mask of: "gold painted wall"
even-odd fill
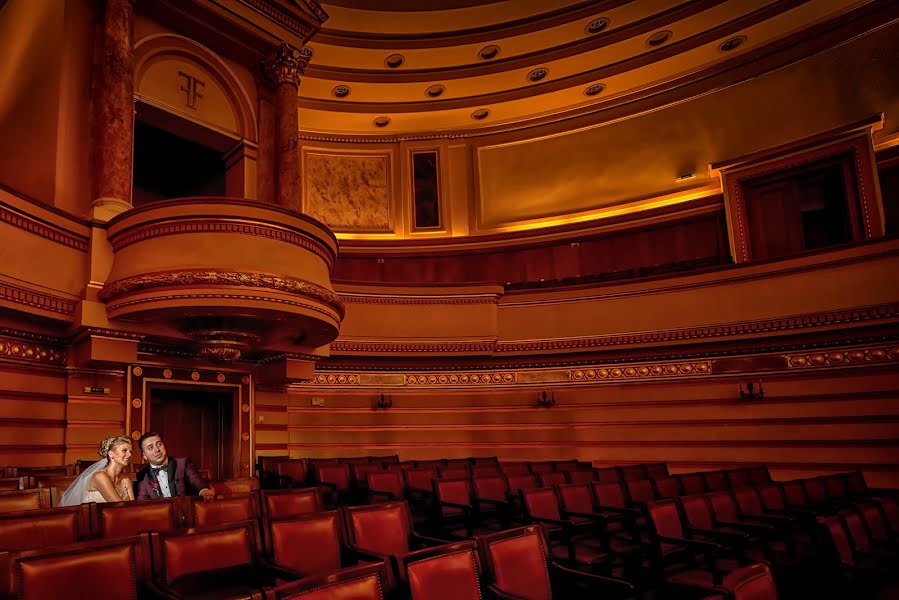
[[[337,232],[392,232],[392,207],[394,195],[391,188],[391,154],[378,155],[325,153],[306,149],[302,154],[304,195],[304,209],[307,214],[321,221]]]

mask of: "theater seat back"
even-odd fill
[[[470,483],[467,478],[459,478],[455,479],[437,479],[433,480],[433,490],[435,498],[440,502],[447,502],[467,506],[471,506],[471,492]],[[458,515],[462,513],[462,509],[456,507],[441,505],[440,509],[442,516],[446,517]]]
[[[538,485],[536,476],[532,474],[521,474],[517,475],[507,475],[507,482],[508,488],[512,494],[517,494],[519,490],[536,489]]]
[[[369,490],[389,493],[395,498],[399,499],[403,497],[404,488],[402,478],[399,472],[384,471],[367,473],[367,483]]]
[[[641,480],[634,480],[626,481],[626,485],[631,503],[647,503],[656,500],[652,483],[649,479],[643,479]]]
[[[273,597],[277,600],[384,600],[384,594],[382,577],[375,573],[344,578],[331,577],[305,585],[305,580],[302,584],[304,589],[287,590],[283,591],[275,590]],[[295,588],[299,585],[289,585],[284,588]]]
[[[593,512],[593,498],[588,485],[578,484],[568,484],[557,487],[557,489],[562,505],[566,510],[574,512],[589,513]]]
[[[662,462],[658,463],[650,463],[644,465],[644,469],[648,477],[652,479],[656,479],[670,476],[669,475],[669,471],[666,463]]]
[[[725,491],[709,493],[706,497],[712,508],[715,518],[720,521],[726,521],[735,522],[740,520],[736,503],[730,493]]]
[[[622,479],[625,481],[634,481],[648,478],[642,465],[630,465],[620,468]]]
[[[280,461],[275,464],[276,471],[279,477],[289,478],[290,482],[294,485],[302,485],[308,478],[308,462],[304,459],[289,459],[291,460]]]
[[[592,469],[573,469],[565,472],[568,483],[589,484],[596,480],[595,474]]]
[[[680,481],[680,485],[683,494],[688,495],[699,494],[705,492],[705,483],[703,477],[698,473],[685,473],[677,476]]]
[[[404,480],[407,487],[420,490],[431,490],[431,480],[437,477],[437,472],[435,467],[428,467],[424,468],[420,468],[404,470],[403,473]]]
[[[481,600],[481,594],[476,553],[473,541],[460,544],[454,544],[451,549],[443,550],[437,554],[406,563],[409,586],[412,600]]]
[[[212,502],[205,502],[198,498],[190,498],[192,517],[191,524],[195,527],[208,527],[228,523],[234,523],[259,518],[255,495],[244,495],[219,498]]]
[[[567,483],[566,472],[549,472],[547,473],[542,473],[538,474],[538,484],[542,487],[546,487],[565,484]]]
[[[656,496],[660,499],[672,499],[680,495],[680,486],[678,480],[673,477],[667,476],[659,478],[653,480]]]
[[[473,478],[473,484],[476,497],[486,499],[501,501],[505,501],[507,497],[507,487],[506,480],[500,476],[477,476]]]
[[[530,464],[527,462],[519,461],[517,462],[504,462],[500,463],[500,469],[502,473],[506,475],[517,474],[526,474],[530,473]]]
[[[88,598],[93,599],[110,598],[137,598],[145,575],[144,565],[145,559],[140,542],[133,539],[119,544],[99,546],[88,544],[65,547],[65,552],[61,548],[20,558],[16,561],[15,570],[16,597],[22,600],[46,600],[60,598]]]
[[[729,489],[729,482],[726,471],[721,470],[716,471],[709,471],[702,473],[707,490],[712,492],[717,491],[725,490]]]
[[[269,525],[268,554],[275,563],[298,572],[303,577],[334,571],[341,567],[341,553],[340,524],[337,510],[281,520],[271,521]]]
[[[734,495],[740,510],[745,516],[763,516],[765,512],[757,491],[753,488],[746,487],[734,490]]]
[[[647,514],[654,533],[659,536],[679,538],[685,538],[679,511],[676,504],[673,500],[664,500],[647,505]],[[664,542],[659,544],[660,552],[664,556],[678,547]]]
[[[553,488],[541,488],[534,490],[521,490],[522,505],[529,516],[536,518],[550,519],[559,520],[561,517],[557,498]]]
[[[344,513],[350,540],[358,547],[386,555],[400,555],[409,552],[409,541],[410,529],[408,513],[405,502],[397,502],[349,509]]]
[[[277,519],[316,512],[323,510],[323,504],[320,488],[298,488],[293,490],[264,492],[262,494],[264,510],[267,518]]]
[[[252,549],[254,542],[248,525],[229,528],[220,528],[213,531],[198,532],[184,535],[169,535],[161,534],[153,539],[159,539],[163,558],[164,579],[170,584],[180,577],[191,574],[244,565],[252,564]]]
[[[699,495],[680,497],[678,500],[686,520],[692,527],[709,529],[714,527],[711,509],[705,496]]]
[[[619,481],[607,483],[596,483],[592,484],[593,491],[597,504],[605,507],[616,508],[627,508],[628,502],[623,483]]]
[[[551,584],[547,564],[547,552],[542,533],[539,527],[532,526],[502,533],[496,536],[487,536],[482,541],[483,552],[496,586],[504,592],[530,600],[552,600]]]
[[[0,552],[28,550],[75,543],[89,532],[89,525],[84,511],[79,507],[64,508],[0,515]]]
[[[147,532],[151,531],[164,532],[173,530],[179,527],[181,518],[175,500],[148,500],[139,502],[126,502],[106,504],[98,504],[96,509],[100,537],[109,538],[133,536],[141,532]]]
[[[0,513],[5,513],[39,509],[44,508],[49,508],[49,488],[39,488],[41,489],[14,491],[4,492],[0,492]]]

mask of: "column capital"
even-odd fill
[[[300,86],[300,78],[309,62],[312,54],[311,50],[305,47],[300,49],[284,42],[270,57],[262,62],[262,72],[265,79],[271,84],[275,86],[285,83]]]

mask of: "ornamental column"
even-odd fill
[[[300,212],[301,196],[301,181],[298,142],[298,90],[301,75],[308,64],[310,52],[305,49],[301,50],[284,42],[272,57],[262,63],[263,71],[268,81],[274,88],[274,130],[275,148],[274,166],[276,171],[275,202],[280,206]]]
[[[91,212],[91,219],[105,222],[115,215],[131,208],[134,94],[133,39],[133,0],[106,0],[103,26],[101,55],[95,84],[93,114],[94,146],[93,167],[95,171],[96,193]]]

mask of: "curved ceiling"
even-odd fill
[[[308,43],[314,54],[300,85],[300,124],[302,132],[342,135],[426,135],[449,131],[476,133],[587,112],[638,94],[653,94],[684,82],[695,80],[726,63],[735,68],[752,60],[754,52],[824,21],[836,19],[869,2],[856,0],[437,0],[332,0],[322,3],[330,18],[323,29]]]

